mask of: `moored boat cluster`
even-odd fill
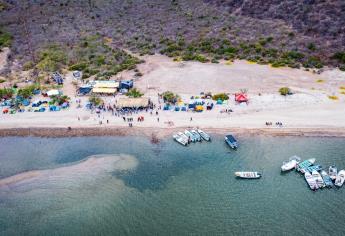
[[[182,145],[186,146],[190,143],[195,142],[200,142],[203,140],[207,141],[211,141],[211,137],[205,132],[200,129],[194,130],[196,129],[188,130],[187,129],[183,132],[179,132],[173,135],[174,140]]]
[[[334,186],[340,187],[344,184],[345,178],[345,170],[341,170],[338,172],[336,166],[330,166],[328,169],[328,173],[324,170],[321,165],[315,164],[315,158],[310,159],[302,161],[298,156],[293,156],[281,166],[281,171],[287,171],[295,169],[297,171],[304,174],[305,179],[309,186],[311,190],[315,190],[320,189],[326,187],[331,188]]]

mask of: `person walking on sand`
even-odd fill
[[[192,121],[192,117],[191,116],[190,121]]]
[[[157,122],[159,122],[159,117],[157,117]]]

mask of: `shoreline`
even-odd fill
[[[38,137],[51,138],[74,137],[101,136],[144,136],[159,140],[171,136],[175,132],[190,128],[190,127],[159,128],[147,127],[134,127],[130,128],[126,127],[115,127],[79,128],[71,128],[71,131],[67,128],[59,128],[29,127],[27,128],[7,128],[0,129],[0,137]],[[345,129],[341,128],[334,128],[330,129],[316,128],[221,128],[203,128],[204,131],[214,134],[223,135],[227,133],[233,133],[239,135],[247,135],[284,136],[319,137],[345,137]]]

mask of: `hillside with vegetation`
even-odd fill
[[[127,49],[142,55],[160,53],[167,55],[177,60],[193,60],[216,63],[220,60],[244,59],[263,64],[270,64],[277,67],[282,66],[314,68],[321,68],[325,65],[338,66],[345,71],[345,36],[344,27],[345,15],[344,2],[340,0],[324,1],[270,1],[196,0],[192,1],[182,0],[129,0],[125,1],[115,0],[90,0],[86,1],[76,0],[51,1],[41,0],[2,0],[0,14],[2,31],[11,42],[12,48],[11,60],[17,59],[21,66],[30,68],[36,65],[40,68],[44,51],[57,46],[68,54],[75,53],[61,60],[70,67],[83,70],[86,75],[97,74],[101,77],[108,77],[135,63],[122,49]],[[108,40],[96,54],[92,55],[92,44],[83,44],[84,39],[95,35]],[[114,60],[108,59],[107,54],[112,51]],[[119,57],[121,62],[124,66],[117,64]]]

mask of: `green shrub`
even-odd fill
[[[74,64],[70,66],[69,65],[69,70],[73,71],[76,70],[81,71],[85,71],[87,69],[88,65],[87,63],[83,62],[75,64]]]
[[[127,94],[125,94],[129,97],[133,97],[136,98],[141,97],[143,96],[143,92],[142,94],[138,89],[134,88],[132,90],[131,88]]]
[[[333,55],[332,58],[337,60],[341,63],[345,63],[345,51],[343,52],[338,52]]]
[[[178,100],[179,99],[179,95],[173,93],[169,91],[167,91],[162,94],[162,95],[164,102],[175,104]]]
[[[95,106],[101,105],[103,102],[103,100],[101,98],[94,95],[91,95],[89,98],[89,102]]]
[[[212,96],[212,99],[217,101],[220,100],[224,101],[229,99],[229,96],[227,94],[223,93],[218,93],[220,94],[216,94]]]
[[[287,96],[287,95],[291,94],[290,88],[287,87],[283,87],[279,89],[279,93],[283,96]]]
[[[4,31],[1,28],[0,31],[0,49],[4,47],[10,47],[12,42],[12,37],[9,33]]]
[[[34,62],[30,61],[26,61],[28,62],[24,63],[23,68],[24,71],[30,70],[30,69],[34,68]]]
[[[12,97],[13,95],[13,90],[9,88],[0,88],[0,97],[1,99],[6,98],[7,98],[7,99]]]

